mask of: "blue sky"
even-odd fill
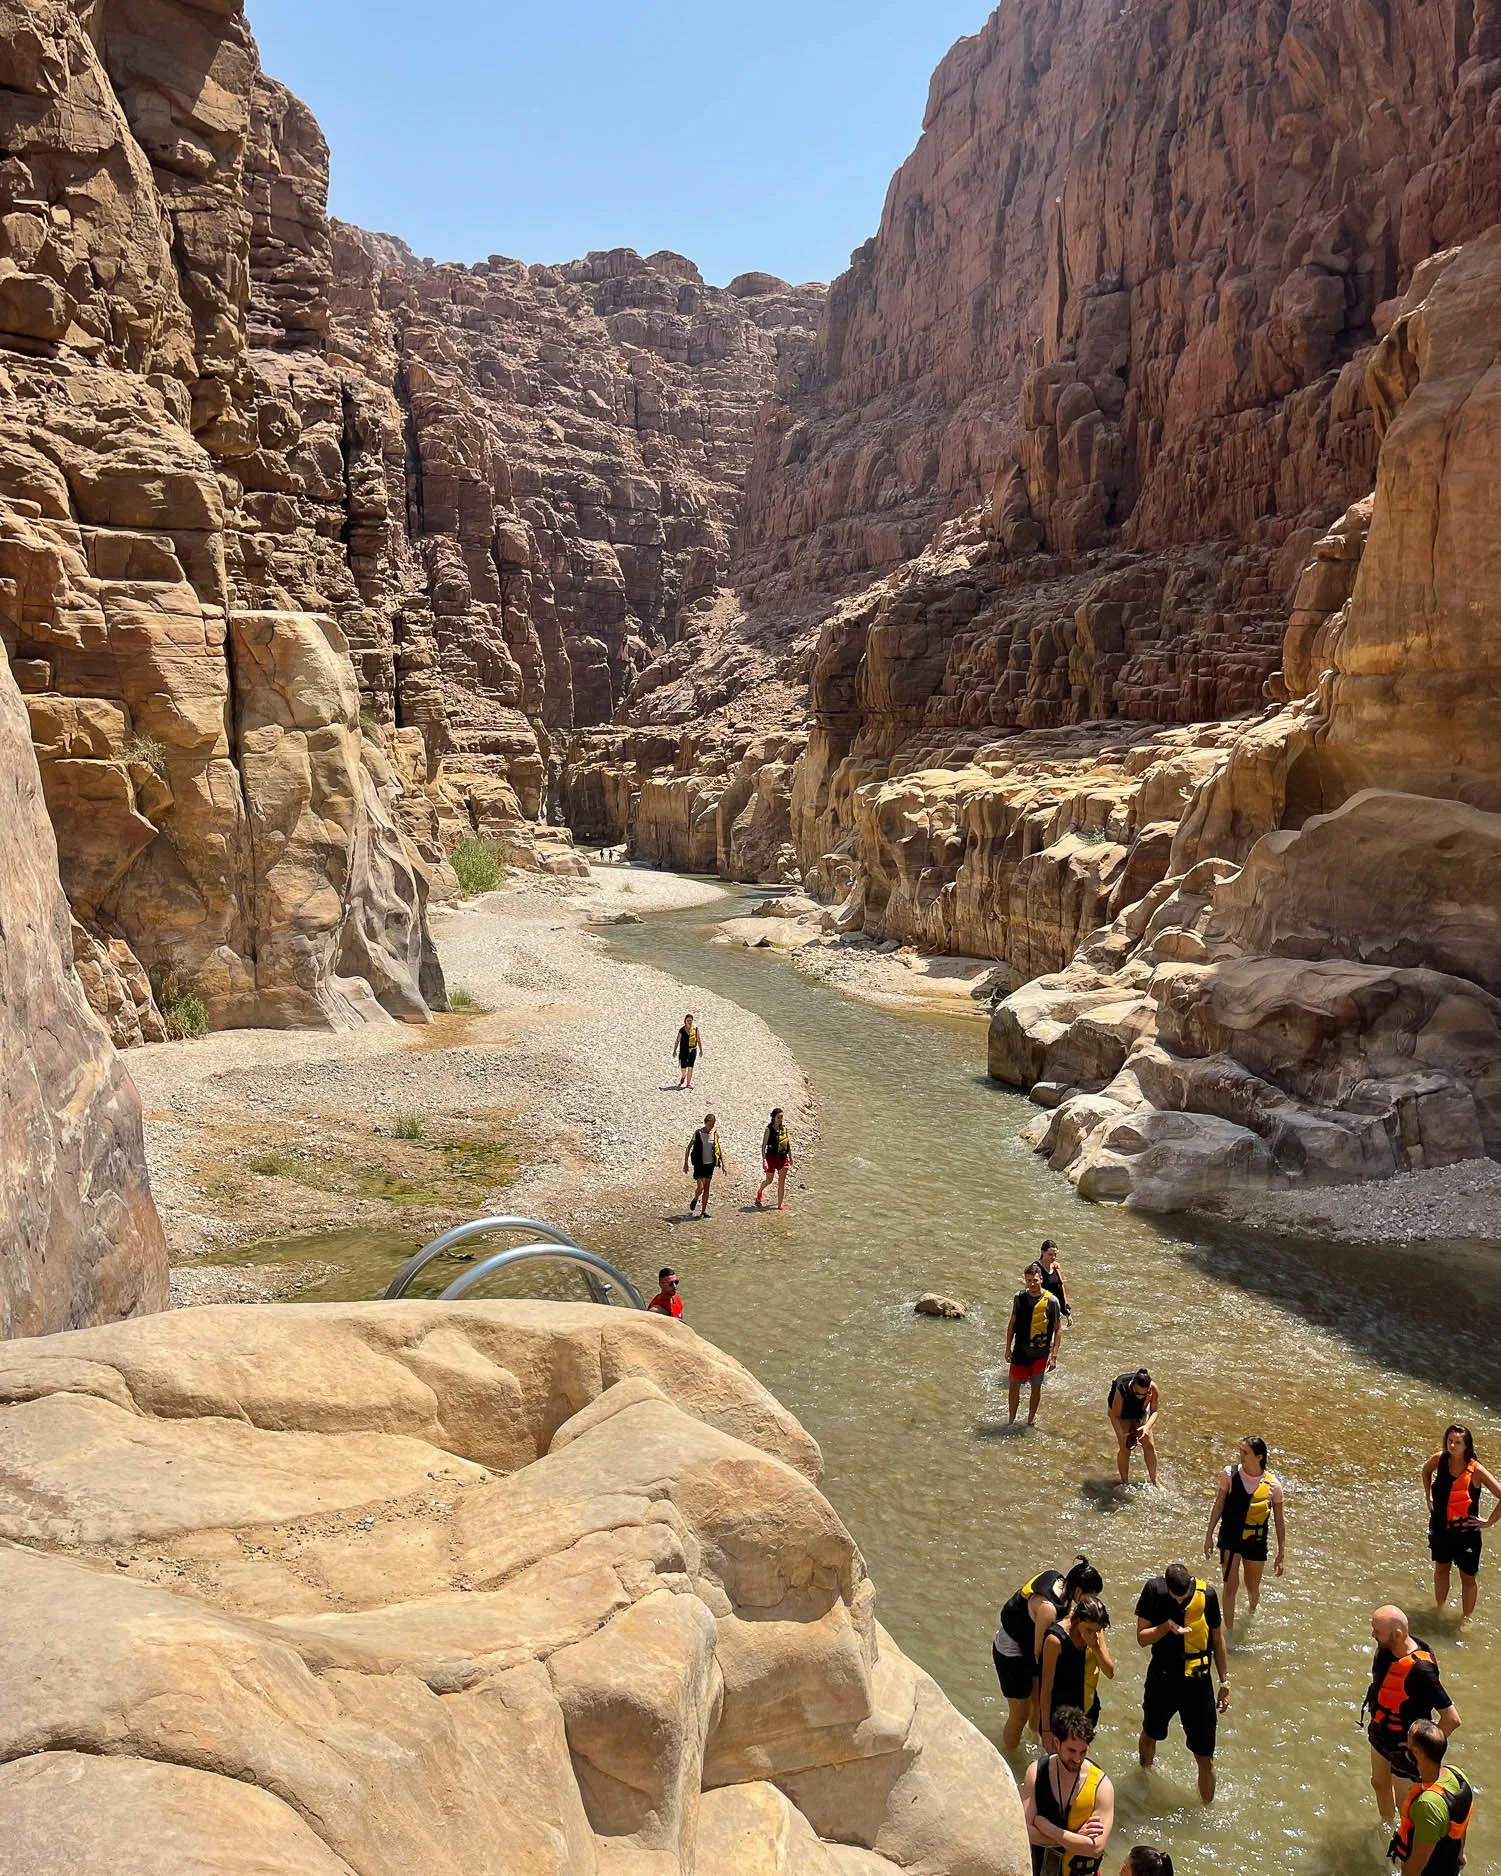
[[[687,253],[716,285],[747,269],[763,269],[797,281],[831,278],[877,225],[889,177],[917,141],[932,68],[955,39],[982,26],[991,0],[751,0],[734,8],[708,0],[552,0],[418,0],[247,0],[265,68],[313,107],[333,148],[332,210],[343,218],[403,237],[422,255],[471,263],[493,253],[552,263],[616,245]]]

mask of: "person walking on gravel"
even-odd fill
[[[762,1208],[766,1190],[775,1178],[777,1190],[777,1210],[786,1212],[785,1191],[787,1173],[792,1161],[791,1146],[782,1108],[772,1110],[762,1143],[764,1179],[757,1192],[755,1202],[758,1209]]]
[[[695,1066],[703,1053],[701,1034],[692,1013],[687,1013],[675,1039],[674,1052],[680,1069],[679,1090],[692,1089]]]
[[[690,1215],[697,1209],[705,1220],[709,1215],[710,1188],[716,1172],[724,1168],[725,1162],[717,1130],[715,1113],[705,1114],[703,1125],[692,1136],[685,1154],[684,1173],[691,1173],[695,1181],[695,1192],[690,1204]]]

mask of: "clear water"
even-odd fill
[[[989,1656],[998,1605],[1031,1572],[1087,1550],[1105,1576],[1118,1678],[1107,1684],[1097,1755],[1117,1782],[1119,1824],[1107,1870],[1133,1841],[1159,1842],[1188,1876],[1243,1870],[1350,1876],[1387,1869],[1368,1783],[1368,1750],[1357,1717],[1368,1674],[1370,1610],[1396,1600],[1435,1649],[1464,1722],[1454,1754],[1483,1795],[1470,1841],[1472,1872],[1494,1869],[1501,1840],[1501,1593],[1483,1568],[1480,1613],[1467,1632],[1433,1611],[1419,1471],[1451,1417],[1473,1425],[1482,1460],[1501,1470],[1501,1253],[1469,1243],[1413,1251],[1162,1229],[1129,1213],[1084,1205],[1017,1141],[1029,1105],[985,1081],[983,1021],[918,1017],[861,1005],[762,955],[707,944],[724,902],[620,929],[615,948],[759,1011],[791,1046],[812,1079],[822,1136],[805,1172],[795,1171],[788,1215],[755,1213],[750,1191],[724,1194],[707,1224],[654,1220],[600,1249],[637,1275],[675,1264],[692,1326],[746,1362],[822,1442],[827,1489],[867,1556],[885,1626],[997,1742],[1005,1712]],[[1231,1649],[1232,1713],[1221,1725],[1219,1798],[1207,1811],[1196,1800],[1192,1762],[1175,1731],[1149,1777],[1134,1766],[1144,1654],[1135,1646],[1133,1607],[1142,1582],[1176,1557],[1200,1566],[1214,1476],[1245,1432],[1263,1433],[1288,1492],[1289,1576],[1266,1582],[1259,1618]],[[1007,1432],[1002,1352],[1006,1315],[1023,1266],[1046,1235],[1060,1241],[1076,1320],[1034,1433]],[[1119,1490],[1104,1402],[1111,1375],[1147,1362],[1163,1390],[1162,1488]],[[356,1256],[345,1294],[374,1294],[409,1247],[404,1241]],[[926,1288],[961,1297],[972,1311],[962,1324],[914,1318],[910,1304]],[[549,1292],[531,1271],[514,1290],[577,1296],[576,1280],[558,1272]]]

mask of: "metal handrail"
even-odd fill
[[[440,1300],[457,1300],[467,1294],[493,1273],[514,1264],[546,1258],[571,1263],[583,1270],[596,1301],[607,1302],[609,1283],[600,1284],[597,1273],[620,1285],[636,1309],[645,1311],[646,1303],[628,1277],[617,1268],[595,1254],[579,1247],[563,1248],[555,1242],[530,1244],[495,1253],[461,1274],[442,1294]]]
[[[575,1250],[582,1249],[572,1237],[543,1221],[528,1217],[507,1215],[482,1218],[451,1228],[424,1246],[403,1264],[384,1293],[386,1300],[401,1298],[426,1265],[458,1243],[502,1229],[523,1230],[554,1243]],[[607,1300],[590,1282],[596,1301]]]

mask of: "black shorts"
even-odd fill
[[[1010,1656],[1002,1654],[993,1642],[992,1648],[993,1658],[1003,1695],[1009,1700],[1030,1700],[1036,1683],[1032,1665],[1024,1656]]]
[[[1482,1531],[1478,1528],[1471,1529],[1462,1527],[1430,1529],[1430,1553],[1436,1565],[1457,1567],[1463,1575],[1472,1576],[1478,1575],[1482,1545]]]
[[[718,1169],[713,1165],[701,1166],[694,1162],[692,1170],[695,1181],[710,1182]]]
[[[1387,1763],[1396,1777],[1414,1783],[1419,1781],[1420,1774],[1414,1757],[1404,1739],[1380,1733],[1374,1722],[1367,1729],[1369,1742],[1373,1748]]]
[[[1246,1562],[1265,1564],[1268,1559],[1269,1546],[1267,1533],[1263,1531],[1255,1538],[1221,1536],[1220,1551],[1223,1568],[1232,1556],[1238,1555]]]
[[[1143,1708],[1143,1730],[1150,1739],[1160,1742],[1166,1739],[1172,1718],[1180,1717],[1189,1751],[1197,1758],[1213,1757],[1216,1745],[1218,1716],[1213,1682],[1210,1676],[1190,1678],[1176,1671],[1157,1673],[1149,1668],[1145,1686]]]

